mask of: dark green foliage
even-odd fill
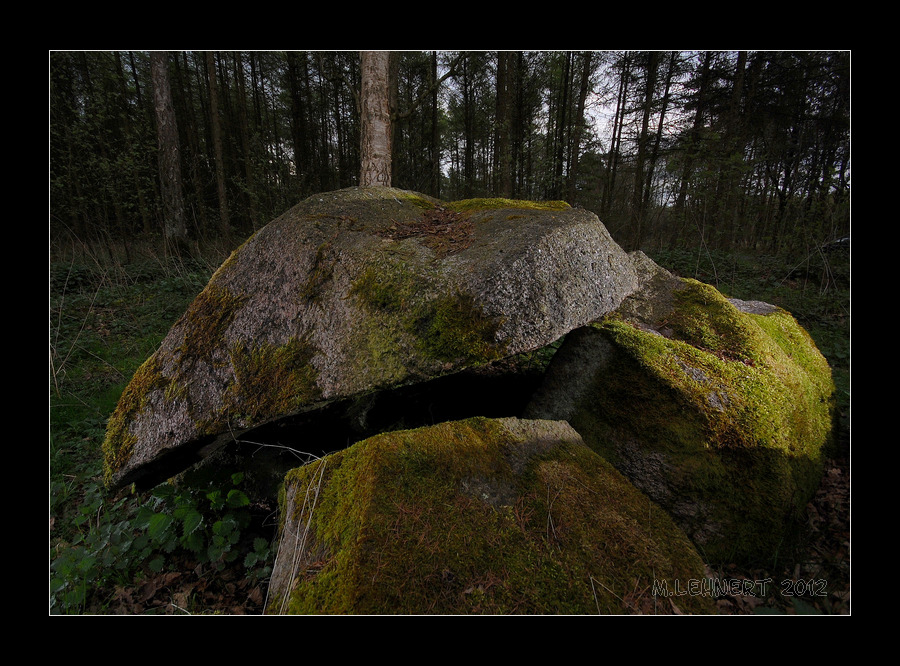
[[[51,267],[50,470],[50,610],[54,613],[103,612],[116,586],[130,587],[187,559],[210,567],[245,562],[248,576],[266,580],[271,559],[268,542],[246,528],[252,511],[238,476],[214,486],[192,487],[161,486],[146,496],[108,493],[102,483],[102,445],[109,419],[127,382],[207,281],[213,271],[200,264],[191,265],[151,262],[123,266],[92,263],[55,264]]]
[[[242,480],[242,474],[233,474],[230,487],[220,489],[210,486],[202,488],[180,487],[166,483],[159,486],[146,497],[127,496],[110,503],[99,484],[88,484],[73,521],[76,533],[70,542],[59,542],[51,554],[50,608],[52,613],[80,613],[103,602],[95,598],[102,590],[128,584],[142,574],[158,573],[170,565],[173,557],[187,553],[194,562],[216,569],[243,557],[250,577],[265,578],[270,572],[268,542],[257,537],[250,546],[241,543],[243,533],[250,524],[249,498],[239,487]],[[62,489],[57,481],[50,492],[57,497]]]

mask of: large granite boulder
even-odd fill
[[[157,352],[136,372],[110,421],[104,446],[107,482],[117,486],[137,480],[162,463],[176,467],[253,427],[344,398],[441,376],[545,345],[615,309],[638,285],[631,263],[594,214],[557,202],[541,204],[503,200],[476,200],[446,204],[415,193],[388,188],[350,189],[313,196],[264,227],[230,256],[170,332]]]
[[[764,303],[729,300],[709,285],[672,276],[639,252],[632,256],[644,286],[626,299],[618,310],[602,321],[572,332],[552,360],[543,385],[524,414],[530,418],[567,420],[593,449],[611,462],[648,496],[661,505],[692,538],[707,562],[772,562],[821,479],[823,456],[831,435],[833,385],[830,368],[811,339],[788,312]]]
[[[586,445],[566,422],[475,418],[422,428],[381,434],[290,472],[286,478],[279,549],[268,592],[267,614],[461,614],[466,613],[509,614],[714,613],[710,594],[670,596],[704,580],[704,565],[688,539],[664,512]]]

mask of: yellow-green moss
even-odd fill
[[[303,301],[310,302],[318,302],[324,290],[325,285],[332,280],[336,259],[327,259],[327,255],[331,248],[331,243],[327,242],[320,245],[317,249],[306,281],[301,287],[300,296]]]
[[[380,435],[288,474],[286,484],[298,489],[297,497],[318,497],[311,516],[310,553],[290,596],[289,610],[294,613],[616,613],[633,611],[621,602],[632,590],[650,588],[654,577],[667,581],[701,577],[703,564],[687,540],[668,518],[599,457],[577,443],[563,444],[547,453],[525,455],[526,467],[514,470],[512,460],[523,453],[498,421],[478,419]],[[712,612],[709,598],[686,599],[685,612]],[[310,518],[301,498],[294,502],[294,519],[305,525]]]
[[[104,481],[109,484],[114,473],[121,469],[131,456],[137,438],[129,431],[129,425],[145,406],[148,394],[152,390],[165,390],[168,383],[161,373],[155,356],[151,356],[137,371],[122,393],[116,408],[110,418],[102,447],[104,460]]]
[[[565,210],[570,208],[569,204],[564,201],[538,201],[516,200],[500,198],[475,198],[446,203],[446,208],[459,212],[468,212],[480,210],[515,208],[537,210]]]
[[[223,336],[238,311],[243,305],[246,298],[234,295],[227,289],[219,286],[214,282],[210,282],[191,304],[179,323],[184,325],[183,341],[178,350],[181,364],[191,363],[196,359],[209,359],[214,351],[220,348]]]
[[[311,362],[316,350],[308,341],[295,338],[281,346],[266,344],[253,345],[237,344],[231,348],[231,359],[235,375],[234,383],[229,387],[225,397],[226,412],[249,424],[258,423],[269,418],[291,413],[318,399],[321,393],[317,383],[318,373]]]
[[[665,321],[672,338],[656,335],[613,317],[596,326],[622,352],[597,384],[590,407],[573,419],[573,425],[599,453],[621,464],[619,443],[632,438],[643,443],[645,456],[656,450],[665,456],[673,485],[681,493],[718,512],[707,521],[721,526],[728,539],[708,548],[707,556],[716,560],[737,557],[757,560],[774,555],[785,535],[786,519],[798,515],[814,491],[821,476],[823,455],[830,441],[832,384],[830,370],[810,338],[784,310],[770,315],[750,315],[739,311],[712,287],[688,280],[676,296],[676,308]]]
[[[370,336],[396,335],[399,330],[413,337],[417,351],[427,358],[448,362],[465,361],[471,363],[488,362],[504,356],[504,345],[496,342],[495,337],[501,323],[498,318],[485,316],[471,296],[461,292],[435,293],[434,283],[425,272],[402,258],[369,264],[353,284],[351,291],[371,311],[386,315],[390,323],[376,322],[370,328]],[[368,347],[379,350],[385,346],[370,340]]]

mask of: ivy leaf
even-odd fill
[[[202,551],[205,545],[205,540],[203,534],[199,532],[193,532],[186,535],[183,541],[184,546],[191,551],[195,553]]]
[[[224,500],[222,499],[220,491],[216,490],[209,493],[207,493],[207,498],[210,502],[213,509],[216,510],[220,509],[224,504]]]

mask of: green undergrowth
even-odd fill
[[[240,486],[228,481],[218,487],[186,488],[164,485],[145,496],[108,492],[103,482],[103,443],[114,411],[140,408],[136,401],[119,400],[135,373],[150,383],[160,380],[149,359],[173,324],[180,318],[210,278],[215,258],[207,262],[150,262],[106,267],[96,261],[50,265],[50,393],[49,474],[50,534],[50,613],[104,613],[116,590],[135,588],[153,576],[179,569],[187,561],[212,567],[228,564],[229,559],[247,563],[247,574],[264,578],[272,558],[267,542],[255,543],[245,528],[248,511]]]
[[[79,479],[86,470],[99,470],[100,444],[103,440],[106,422],[115,408],[124,389],[135,373],[154,352],[171,326],[181,315],[209,278],[211,272],[205,265],[197,263],[143,263],[134,265],[106,267],[96,262],[69,263],[51,264],[49,299],[51,477],[76,471]]]
[[[250,500],[240,488],[242,474],[233,474],[229,486],[194,488],[163,483],[145,496],[107,497],[99,484],[87,484],[72,523],[74,531],[68,540],[59,540],[52,546],[50,573],[50,613],[66,614],[103,611],[104,598],[112,596],[117,587],[135,585],[164,571],[187,558],[194,565],[217,571],[242,557],[249,578],[262,579],[269,575],[271,557],[269,541],[261,537],[247,539],[245,532],[251,523]]]

